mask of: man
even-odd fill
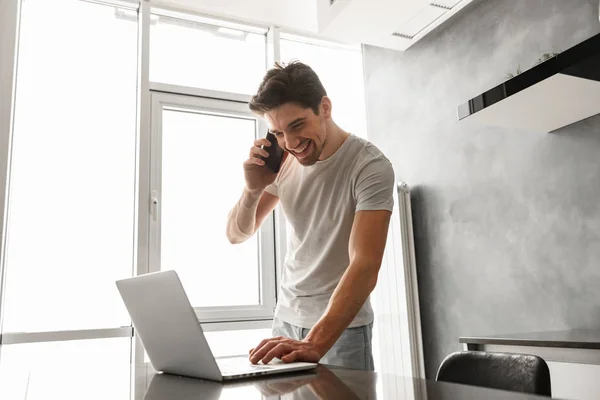
[[[242,196],[228,215],[227,235],[231,243],[240,243],[251,237],[280,201],[288,224],[288,245],[273,326],[273,338],[265,339],[249,352],[250,361],[268,363],[275,357],[287,362],[300,361],[317,362],[364,370],[374,370],[371,346],[373,314],[368,297],[375,287],[384,251],[393,202],[394,173],[390,162],[374,145],[341,129],[332,119],[332,103],[315,72],[305,64],[295,62],[285,66],[277,65],[267,73],[250,103],[250,109],[263,117],[285,153],[279,173],[275,174],[266,167],[263,158],[269,155],[262,147],[271,145],[264,137],[255,141],[248,158],[243,165],[246,183]]]

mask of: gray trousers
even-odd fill
[[[349,328],[344,331],[333,346],[319,362],[322,364],[338,366],[351,369],[370,371],[374,371],[374,363],[372,353],[372,332],[373,324],[371,324],[353,328]],[[303,340],[308,334],[310,329],[299,327],[275,318],[273,322],[272,333],[273,337],[281,336],[296,340]]]

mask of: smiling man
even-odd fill
[[[332,120],[332,103],[317,75],[310,67],[297,61],[284,66],[278,64],[266,74],[250,104],[250,109],[263,117],[285,153],[280,171],[276,175],[267,168],[262,158],[269,155],[261,146],[270,146],[270,142],[263,138],[255,141],[243,166],[246,184],[241,197],[228,215],[227,235],[231,243],[241,243],[252,236],[279,202],[288,223],[288,244],[273,325],[273,337],[264,340],[249,352],[250,361],[267,363],[276,357],[286,362],[301,361],[318,362],[355,369],[370,370],[374,369],[371,346],[373,317],[369,296],[375,286],[384,251],[393,203],[394,173],[390,162],[379,149],[369,142],[343,130]]]

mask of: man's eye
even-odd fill
[[[278,137],[282,136],[282,132],[278,132],[274,134],[277,138]]]
[[[304,124],[301,124],[293,126],[293,129],[296,130],[300,129],[303,125]]]

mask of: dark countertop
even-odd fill
[[[148,384],[143,400],[177,400],[200,399],[210,400],[227,399],[249,399],[280,398],[301,400],[316,399],[370,400],[375,399],[445,400],[474,399],[501,400],[506,399],[523,400],[548,399],[543,397],[491,389],[389,375],[384,375],[371,372],[357,371],[319,366],[316,370],[309,372],[285,374],[268,378],[257,378],[228,383],[221,383],[164,374],[155,374],[149,367],[147,380]]]
[[[478,336],[466,336],[458,338],[460,343],[475,344],[517,345],[524,346],[552,347],[582,349],[596,349],[600,350],[600,329],[578,329],[572,330],[537,332],[506,334],[498,334]]]

